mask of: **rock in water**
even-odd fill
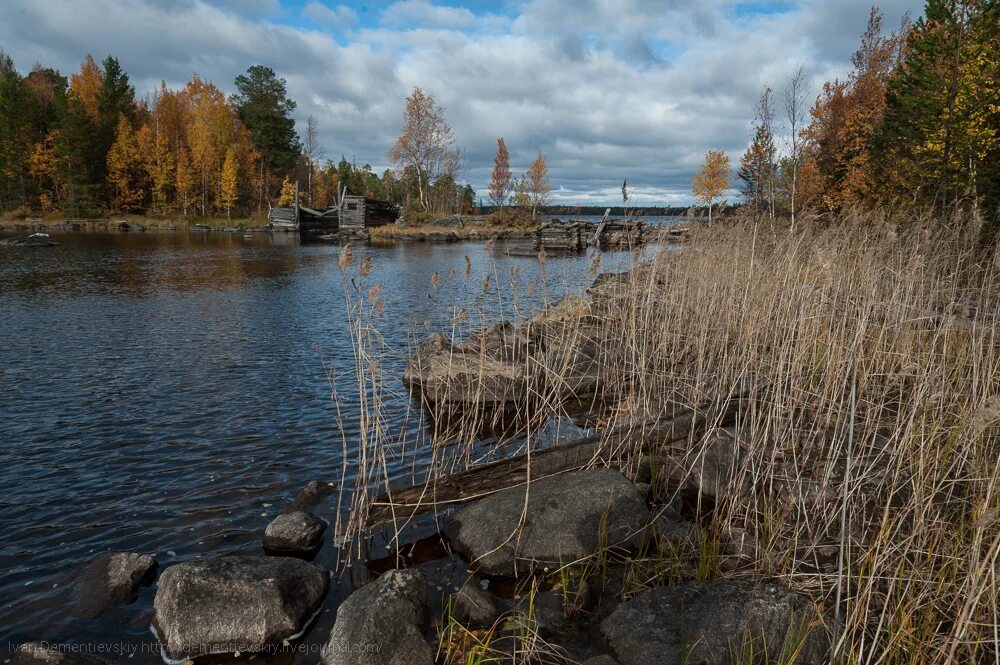
[[[458,511],[446,523],[445,532],[455,547],[474,567],[485,574],[510,576],[548,566],[555,566],[596,554],[603,545],[628,549],[639,544],[650,515],[644,500],[637,489],[619,471],[608,469],[589,469],[549,477],[529,484],[527,509],[523,525],[522,521],[525,505],[525,487],[508,488]]]
[[[324,521],[304,511],[297,511],[279,515],[267,526],[263,539],[263,545],[266,550],[279,553],[310,552],[317,549],[321,544],[326,525]]]
[[[48,234],[42,233],[35,233],[22,238],[9,239],[5,240],[0,240],[0,245],[23,247],[48,247],[58,245]]]
[[[315,508],[328,496],[333,492],[336,487],[335,483],[316,480],[310,480],[303,489],[298,492],[293,501],[283,512],[290,512],[301,511],[310,512]]]
[[[161,576],[155,598],[153,626],[168,658],[178,660],[216,653],[255,652],[301,635],[320,607],[330,585],[327,570],[298,559],[250,556],[232,556],[191,561],[168,567]]]
[[[73,645],[61,645],[45,642],[22,643],[14,652],[11,661],[12,665],[106,665],[106,661],[91,655],[79,652]]]
[[[322,664],[327,665],[433,665],[434,651],[423,635],[427,620],[426,597],[426,581],[422,570],[389,570],[375,581],[354,592],[338,608],[336,621],[330,637],[323,650]]]
[[[74,614],[84,618],[95,618],[113,606],[130,603],[136,600],[140,586],[151,583],[158,564],[152,556],[126,552],[107,552],[96,557],[90,562],[77,578]]]
[[[601,631],[622,665],[672,665],[721,662],[742,661],[741,654],[754,653],[764,662],[793,662],[781,659],[782,654],[797,653],[796,665],[822,665],[829,661],[831,637],[812,601],[807,597],[780,586],[770,584],[754,585],[746,583],[721,580],[656,588],[639,594],[619,606],[601,625]]]

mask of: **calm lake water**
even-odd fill
[[[143,589],[138,602],[89,621],[72,619],[72,575],[80,564],[104,550],[131,550],[154,554],[162,566],[199,556],[262,552],[259,542],[265,526],[309,479],[338,479],[342,468],[341,439],[356,440],[358,394],[349,377],[354,364],[345,299],[345,280],[338,267],[339,245],[300,244],[294,235],[189,233],[52,234],[60,244],[51,248],[0,248],[0,508],[4,532],[0,547],[0,629],[5,650],[25,640],[148,642],[153,589]],[[355,262],[371,255],[373,272],[357,284],[361,291],[381,282],[385,308],[377,322],[387,350],[381,362],[389,377],[400,376],[409,347],[430,330],[450,329],[455,307],[471,311],[465,333],[485,318],[517,317],[590,283],[592,256],[549,257],[543,267],[535,258],[494,256],[481,244],[407,243],[381,247],[355,246]],[[389,397],[388,425],[413,439],[421,426],[398,379],[392,378]],[[324,642],[343,588],[334,587],[323,614],[306,641]],[[623,270],[630,256],[603,254],[602,270]],[[331,567],[335,554],[329,529],[317,562]],[[335,522],[333,496],[316,513]],[[127,661],[160,662],[151,650]],[[413,464],[399,464],[397,475],[412,473]],[[342,420],[331,397],[335,383]],[[439,289],[431,288],[434,272],[442,278]]]

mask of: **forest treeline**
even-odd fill
[[[195,76],[178,91],[164,85],[141,100],[117,59],[109,56],[99,64],[88,55],[79,71],[68,77],[39,64],[23,76],[10,57],[0,52],[0,211],[92,216],[109,212],[204,216],[261,213],[289,192],[289,183],[300,181],[302,203],[322,208],[335,202],[341,189],[401,203],[422,198],[429,208],[472,208],[473,191],[457,183],[452,172],[440,174],[431,182],[418,183],[414,168],[407,164],[377,175],[368,164],[359,165],[343,157],[337,162],[323,159],[316,121],[310,117],[303,138],[297,134],[292,114],[297,104],[287,96],[285,81],[265,66],[253,66],[234,80],[236,93],[228,97],[214,84]]]
[[[153,93],[138,99],[128,76],[113,56],[98,64],[89,55],[79,70],[68,77],[40,65],[23,75],[0,50],[0,211],[90,216],[112,211],[156,215],[262,214],[272,202],[287,204],[298,180],[301,202],[316,208],[333,204],[342,190],[397,202],[414,213],[472,212],[477,193],[457,181],[463,155],[435,98],[416,87],[406,100],[401,133],[387,154],[392,167],[378,174],[367,164],[324,159],[315,119],[309,118],[302,136],[297,133],[284,81],[267,67],[253,66],[235,79],[231,97],[197,75],[177,91],[163,84]],[[922,18],[888,31],[878,10],[873,8],[848,78],[826,83],[818,95],[809,89],[803,66],[777,90],[766,87],[757,105],[748,149],[734,169],[724,151],[710,150],[692,190],[709,211],[731,191],[734,170],[744,204],[758,215],[795,218],[799,211],[837,212],[852,207],[924,208],[971,207],[995,222],[1000,206],[1000,4],[995,0],[928,0]],[[536,213],[551,202],[546,157],[540,153],[522,177],[512,175],[505,141],[500,137],[488,194],[491,207]]]
[[[923,17],[911,23],[907,16],[896,30],[886,30],[881,13],[873,7],[860,44],[852,59],[853,70],[845,80],[828,81],[811,103],[803,68],[799,68],[777,93],[766,86],[757,105],[750,143],[736,170],[736,180],[746,205],[759,216],[790,217],[794,225],[796,211],[837,212],[856,207],[879,207],[896,210],[965,208],[975,210],[996,229],[1000,208],[1000,4],[994,0],[928,0]],[[706,206],[721,198],[731,185],[728,157],[720,151],[710,151],[692,189]],[[776,136],[788,136],[780,148]]]

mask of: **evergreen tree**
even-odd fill
[[[873,150],[889,182],[889,195],[919,202],[944,205],[964,199],[985,197],[988,209],[995,215],[997,204],[998,149],[1000,145],[1000,36],[1000,3],[983,0],[928,0],[923,17],[918,20],[908,34],[905,61],[888,87],[885,120],[873,142]]]
[[[753,133],[751,144],[742,158],[737,176],[742,182],[742,192],[757,214],[767,213],[774,217],[774,189],[776,170],[776,150],[773,133],[773,113],[771,105],[772,88],[765,88],[757,107],[757,115],[752,127]]]
[[[295,130],[295,124],[291,114],[297,106],[295,102],[287,97],[286,80],[278,77],[270,67],[254,65],[234,80],[238,92],[233,97],[241,121],[249,129],[252,142],[259,155],[259,177],[261,189],[259,193],[258,208],[262,206],[268,195],[271,175],[286,175],[294,169],[302,148]]]

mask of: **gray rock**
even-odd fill
[[[506,363],[492,357],[464,351],[455,347],[440,334],[432,334],[416,351],[409,361],[403,376],[404,383],[414,390],[419,392],[427,402],[439,404],[487,404],[500,405],[523,402],[529,392],[530,383],[523,364]]]
[[[674,587],[661,587],[644,592],[621,604],[601,625],[602,634],[622,665],[691,665],[733,661],[742,662],[740,655],[751,650],[765,662],[778,662],[783,648],[800,647],[794,663],[801,665],[822,665],[828,662],[831,639],[811,599],[786,588],[771,584],[755,585],[721,580],[712,582],[696,582]]]
[[[32,642],[19,645],[13,654],[11,661],[12,665],[106,665],[106,661],[83,651],[79,645],[68,645],[45,642]]]
[[[274,552],[310,552],[318,548],[321,544],[326,525],[324,521],[304,511],[297,511],[278,515],[266,528],[263,540],[264,549]]]
[[[604,544],[618,548],[632,548],[641,542],[643,530],[649,519],[649,511],[639,491],[620,472],[609,469],[588,469],[546,478],[532,483],[529,490],[524,487],[510,488],[494,494],[455,513],[446,523],[445,532],[454,546],[476,569],[487,574],[510,576],[571,562],[596,554],[602,545],[602,521],[605,525]],[[522,525],[526,490],[528,494],[527,511]]]
[[[326,665],[433,665],[434,651],[423,635],[428,620],[425,600],[426,588],[425,576],[420,570],[390,570],[376,580],[351,594],[338,608],[336,621],[330,637],[323,650],[322,662]]]
[[[648,532],[651,542],[656,542],[652,539],[662,539],[675,546],[684,546],[695,547],[700,543],[702,536],[701,528],[696,524],[679,520],[671,511],[663,509],[655,516],[649,525]]]
[[[333,492],[336,487],[335,483],[317,480],[313,480],[308,482],[304,488],[298,492],[291,505],[284,511],[289,513],[299,511],[310,512],[315,508],[328,496]]]
[[[469,626],[489,626],[493,624],[502,612],[502,608],[495,598],[489,593],[467,583],[452,598],[452,611],[456,619],[464,625]]]
[[[689,463],[688,485],[718,503],[726,499],[733,498],[748,490],[747,484],[739,472],[744,460],[744,452],[740,445],[734,429],[720,429],[702,443],[699,454],[695,455]]]
[[[618,661],[607,655],[600,655],[588,659],[581,664],[583,665],[619,665]]]
[[[256,556],[232,556],[191,561],[168,567],[161,576],[154,602],[153,626],[168,658],[178,660],[216,653],[256,652],[300,636],[320,607],[329,587],[329,576],[326,570],[299,559]]]
[[[455,228],[464,228],[465,224],[461,216],[457,215],[452,215],[431,222],[432,226]]]
[[[81,572],[76,581],[74,615],[84,618],[95,618],[114,606],[131,603],[136,600],[140,586],[152,583],[158,563],[152,556],[126,552],[107,552],[92,559]]]

